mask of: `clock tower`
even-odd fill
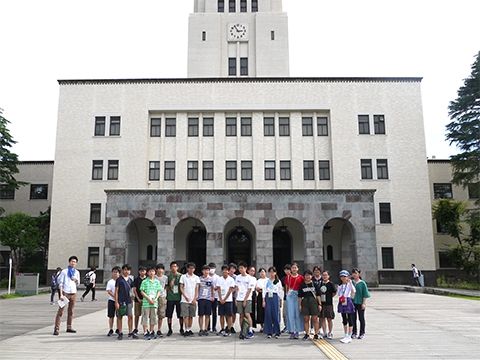
[[[282,12],[282,0],[194,0],[194,10],[189,19],[188,78],[227,77],[289,77],[288,22],[286,13]]]

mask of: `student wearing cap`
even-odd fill
[[[353,327],[354,323],[355,309],[352,299],[355,295],[356,290],[350,278],[350,273],[346,270],[341,270],[339,274],[341,281],[337,293],[339,297],[338,309],[338,313],[342,314],[342,322],[344,326],[345,337],[339,341],[345,343],[350,343],[352,340]]]

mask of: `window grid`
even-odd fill
[[[371,159],[361,159],[361,178],[364,179],[373,179],[372,170],[372,163]]]
[[[189,118],[188,121],[188,136],[191,137],[198,137],[199,129],[199,119],[197,118]]]
[[[91,204],[90,205],[90,224],[100,224],[101,222],[101,204],[99,203],[93,203]]]
[[[225,9],[225,5],[224,0],[218,0],[218,12],[219,12],[223,13]]]
[[[241,118],[241,136],[252,136],[252,118],[248,117],[243,117],[245,118]]]
[[[229,12],[236,12],[236,0],[229,0]]]
[[[206,41],[206,31],[202,31],[202,41]]]
[[[320,136],[328,136],[328,121],[327,117],[318,117],[317,120],[317,135]]]
[[[383,247],[381,248],[382,256],[382,268],[387,269],[393,269],[394,267],[394,260],[393,247]]]
[[[154,181],[159,181],[160,179],[160,161],[150,161],[149,166],[149,180]]]
[[[252,12],[258,12],[258,0],[252,0]]]
[[[241,179],[244,180],[252,180],[253,175],[252,172],[252,161],[242,161],[241,164]]]
[[[388,163],[387,159],[377,159],[377,179],[387,179],[389,178],[388,171]]]
[[[280,180],[291,180],[291,162],[289,161],[280,161]]]
[[[282,136],[290,136],[289,122],[289,118],[287,117],[280,117],[279,120],[279,135]]]
[[[229,58],[228,65],[229,76],[236,76],[236,58]]]
[[[302,135],[305,136],[313,136],[313,122],[312,117],[303,117],[302,120]]]
[[[271,31],[271,40],[275,40],[275,31]]]
[[[380,221],[381,224],[391,224],[391,204],[389,203],[379,203],[379,207]]]
[[[247,12],[247,1],[245,0],[241,0],[240,3],[240,11],[243,12]]]
[[[164,180],[167,181],[174,181],[175,179],[175,161],[165,161]]]
[[[213,161],[203,161],[203,180],[213,180],[214,175],[213,166]]]
[[[274,117],[265,117],[264,120],[264,136],[275,136],[275,122]]]
[[[0,199],[8,199],[10,200],[15,198],[15,189],[10,187],[9,185],[3,184],[1,185],[0,186]]]
[[[120,116],[114,116],[110,117],[110,136],[119,136],[120,134]]]
[[[227,117],[226,120],[226,136],[236,136],[237,134],[237,119],[232,117]]]
[[[48,185],[46,184],[31,184],[30,189],[30,199],[33,200],[47,199],[48,197]]]
[[[314,161],[304,161],[304,180],[314,180]]]
[[[434,197],[435,199],[442,198],[453,198],[452,185],[451,183],[435,183],[433,184],[434,190]]]
[[[240,58],[240,75],[243,76],[248,76],[248,58]]]
[[[175,137],[176,135],[176,119],[174,118],[166,118],[165,123],[166,128],[165,129],[165,136],[168,137]]]
[[[187,180],[198,180],[198,161],[188,161],[187,166],[188,170],[187,171]]]
[[[330,171],[329,160],[320,160],[319,163],[319,180],[330,180]]]
[[[214,119],[210,117],[208,118],[203,118],[203,136],[206,137],[210,137],[214,136]]]
[[[92,169],[92,180],[103,180],[103,160],[93,160]]]
[[[109,160],[108,163],[108,172],[107,179],[110,180],[118,180],[119,174],[119,161],[117,160]]]
[[[102,116],[103,117],[95,117],[95,130],[94,135],[97,136],[105,136],[105,128],[106,118]]]
[[[370,134],[369,123],[369,116],[367,115],[358,115],[358,122],[359,130],[359,134]]]
[[[99,247],[89,247],[88,250],[88,266],[89,268],[94,267],[99,267],[100,249]]]
[[[385,134],[385,119],[384,115],[374,115],[374,133],[377,134]]]
[[[161,118],[151,118],[150,131],[150,137],[160,137],[161,135]]]
[[[265,161],[265,180],[275,180],[275,161]]]
[[[237,162],[235,161],[226,161],[226,180],[237,180]]]

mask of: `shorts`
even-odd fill
[[[131,316],[133,313],[133,307],[131,303],[130,303],[128,304],[127,305],[127,310],[126,314],[127,316]],[[116,310],[116,316],[119,317],[118,312],[120,310]]]
[[[115,307],[115,301],[113,300],[108,300],[107,307],[107,317],[110,318],[114,318],[116,314]]]
[[[202,299],[198,300],[198,316],[210,316],[212,312],[212,301],[210,300],[205,299]]]
[[[232,303],[232,310],[233,314],[232,315],[237,313],[237,305],[235,303],[235,298],[234,301]]]
[[[157,313],[158,319],[162,319],[165,318],[166,314],[166,306],[167,302],[166,297],[159,297],[158,300],[158,304]]]
[[[156,315],[156,310],[158,310],[154,307],[145,307],[143,308],[142,309],[142,325],[145,326],[147,326],[149,322],[150,324],[151,325],[156,325],[157,318]],[[150,322],[147,321],[150,320]]]
[[[233,314],[233,303],[231,302],[226,302],[223,304],[222,305],[219,301],[218,303],[218,315],[220,316],[224,316],[231,317]]]
[[[197,306],[190,303],[181,303],[181,313],[182,317],[195,317],[196,315]]]
[[[302,299],[302,306],[301,315],[306,316],[318,316],[319,314],[319,310],[318,306],[319,306],[317,299],[312,297],[306,297]]]
[[[169,319],[173,318],[173,313],[175,308],[176,310],[176,314],[178,319],[182,318],[181,313],[180,300],[167,300],[167,304],[166,315]]]
[[[243,301],[239,301],[238,299],[237,304],[237,313],[240,314],[252,313],[252,302],[251,300],[247,300],[245,308],[243,305]]]
[[[322,309],[320,313],[320,317],[322,318],[333,319],[335,318],[335,313],[333,307],[333,305],[326,305],[322,304]]]
[[[139,317],[143,315],[142,310],[142,302],[134,302],[134,315],[138,317]]]

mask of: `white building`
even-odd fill
[[[430,198],[420,86],[421,78],[289,78],[287,15],[283,13],[281,0],[247,1],[195,0],[194,13],[190,15],[188,79],[61,80],[53,192],[49,269],[62,264],[74,253],[80,258],[80,268],[95,265],[107,270],[126,261],[134,265],[161,262],[194,260],[198,266],[211,261],[221,264],[241,260],[262,267],[296,261],[304,268],[318,264],[334,273],[343,268],[360,267],[368,282],[408,282],[411,262],[416,263],[428,277],[435,267]]]

